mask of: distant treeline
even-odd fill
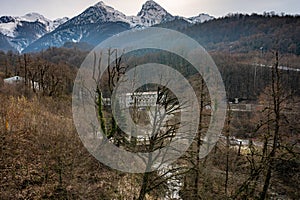
[[[199,23],[192,26],[182,19],[178,19],[174,21],[162,24],[158,26],[177,30],[186,34],[197,40],[201,44],[210,50],[218,50],[236,52],[244,52],[244,53],[255,50],[268,51],[276,47],[282,53],[291,53],[300,55],[300,16],[286,15],[277,15],[272,12],[270,13],[265,13],[261,15],[255,13],[250,15],[246,14],[230,14],[224,17],[212,20],[204,23]]]
[[[258,65],[263,64],[271,67],[274,63],[272,51],[262,54],[258,51],[254,51],[244,54],[222,52],[210,52],[219,69],[225,85],[227,93],[229,99],[238,98],[242,98],[252,100],[256,100],[261,93],[271,82],[271,68],[258,66]],[[27,73],[31,72],[35,72],[43,68],[55,68],[57,77],[61,71],[69,71],[63,75],[71,80],[75,78],[75,74],[88,53],[87,51],[80,51],[75,47],[70,48],[50,48],[39,53],[20,55],[15,54],[11,52],[5,53],[0,51],[0,68],[1,76],[4,78],[16,75],[25,76],[25,65],[27,65]],[[171,53],[154,50],[149,50],[134,52],[127,54],[125,49],[125,53],[122,58],[122,64],[126,65],[129,69],[142,64],[149,63],[159,63],[174,67],[177,70],[188,79],[192,78],[196,71],[187,61],[180,57]],[[282,82],[285,88],[295,94],[300,95],[299,83],[300,81],[300,72],[281,70]],[[288,54],[281,55],[280,65],[291,67],[296,67],[299,62],[299,56]],[[70,93],[72,88],[69,82],[66,88],[69,90],[64,93]],[[106,80],[104,77],[103,81],[104,85]]]

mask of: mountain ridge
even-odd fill
[[[46,48],[53,46],[57,47],[62,46],[66,42],[98,42],[121,31],[138,28],[136,29],[144,28],[163,23],[175,20],[178,16],[174,16],[153,0],[148,0],[143,4],[141,9],[136,16],[128,16],[101,1],[87,8],[80,14],[70,19],[66,20],[66,18],[52,21],[37,13],[29,13],[24,16],[20,17],[2,16],[0,22],[0,32],[4,36],[0,38],[0,44],[10,44],[12,49],[21,52],[39,51]],[[27,23],[36,23],[35,26],[39,26],[39,28],[33,27],[32,30],[26,30],[32,33],[31,38],[21,38],[15,39],[20,35],[16,31],[17,27],[21,27],[24,20]],[[193,24],[197,23],[201,23],[215,18],[206,14],[199,14],[201,15],[190,18],[180,17],[189,23]],[[106,31],[106,35],[101,36],[99,40],[90,38],[96,38],[96,36],[91,34],[100,34]],[[110,29],[103,24],[111,24],[115,23],[112,27],[112,31],[103,30],[103,28]]]
[[[15,16],[4,16],[0,17],[0,32],[2,36],[0,39],[0,44],[7,44],[1,49],[8,50],[18,51],[20,52],[33,42],[38,39],[42,36],[54,30],[59,26],[64,23],[69,19],[67,18],[62,18],[58,19],[51,21],[53,20],[48,19],[42,15],[37,13],[29,13],[21,17]]]

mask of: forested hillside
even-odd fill
[[[190,25],[180,20],[158,25],[158,26],[174,29],[184,33],[195,39],[205,47],[211,50],[217,50],[237,52],[247,52],[260,49],[262,47],[264,51],[268,51],[274,48],[278,48],[281,53],[291,53],[299,55],[300,53],[300,43],[299,45],[300,38],[299,34],[300,30],[300,16],[293,16],[285,15],[279,16],[272,13],[265,13],[264,15],[252,14],[253,15],[237,14],[231,14],[221,18],[216,19],[203,23],[199,23],[195,25]]]
[[[99,55],[107,55],[112,61],[100,77],[100,62],[92,61],[93,77],[97,87],[86,94],[80,90],[80,95],[72,96],[77,73],[93,45],[86,43],[66,42],[63,47],[50,47],[40,52],[21,54],[10,51],[0,53],[0,199],[72,199],[169,200],[173,199],[188,200],[211,199],[221,200],[228,199],[299,199],[300,195],[300,123],[300,59],[299,16],[278,16],[267,12],[263,16],[255,14],[249,15],[235,14],[203,23],[191,24],[181,18],[159,25],[186,33],[201,43],[208,51],[219,69],[226,91],[226,115],[223,128],[217,136],[217,142],[206,157],[200,158],[201,148],[211,144],[204,139],[213,119],[214,107],[209,91],[203,78],[188,61],[179,56],[166,51],[147,49],[131,52],[124,51],[119,59],[117,49],[104,49]],[[194,139],[189,137],[190,145],[176,161],[167,167],[162,164],[158,171],[138,173],[127,173],[114,170],[100,162],[89,153],[83,139],[77,129],[73,110],[84,108],[85,101],[91,103],[102,132],[95,128],[86,134],[96,146],[100,136],[105,143],[128,152],[139,153],[151,153],[155,150],[160,150],[171,143],[173,139],[183,139],[176,135],[179,126],[190,127],[196,120],[179,121],[189,107],[184,104],[180,104],[178,98],[166,87],[169,85],[149,84],[143,85],[129,95],[135,98],[133,105],[128,107],[129,116],[135,125],[144,126],[155,131],[157,127],[151,121],[157,119],[159,124],[163,123],[165,113],[170,114],[163,127],[158,126],[159,131],[140,139],[135,126],[131,126],[131,137],[120,128],[114,116],[127,122],[122,113],[113,116],[110,100],[120,81],[126,82],[126,72],[147,63],[158,63],[171,66],[187,79],[195,93],[199,108],[196,114],[198,122]],[[156,93],[155,109],[151,110],[151,106],[139,106],[136,91]],[[132,166],[137,163],[121,163]],[[122,106],[116,102],[115,107]]]
[[[228,95],[228,113],[223,131],[216,145],[207,157],[200,159],[197,152],[201,146],[200,135],[206,133],[211,114],[210,110],[205,106],[210,104],[206,86],[199,75],[193,74],[193,70],[188,70],[188,63],[181,59],[165,52],[151,52],[151,54],[139,54],[121,57],[121,66],[136,65],[155,60],[165,64],[178,64],[174,67],[187,76],[190,83],[194,87],[201,106],[199,130],[192,144],[183,156],[165,171],[159,171],[137,174],[119,172],[104,165],[91,156],[83,145],[72,121],[72,89],[77,70],[87,53],[73,48],[51,48],[40,53],[19,55],[11,52],[0,54],[0,96],[2,105],[0,109],[0,151],[1,199],[120,199],[129,200],[139,198],[149,200],[169,198],[178,180],[181,186],[176,189],[176,194],[185,200],[212,199],[297,199],[299,195],[299,150],[299,118],[299,72],[288,70],[279,71],[279,65],[287,65],[294,70],[299,62],[299,57],[291,54],[280,54],[276,51],[265,52],[262,57],[260,51],[255,51],[245,54],[241,53],[211,52],[224,80]],[[114,133],[114,121],[109,112],[109,108],[102,110],[102,104],[97,100],[97,106],[101,122],[110,137],[114,137],[112,143],[134,151],[145,150],[142,146],[137,145],[136,140],[128,141],[119,138],[124,135],[118,128]],[[27,79],[16,84],[4,83],[3,78],[18,75]],[[244,104],[234,104],[229,102],[236,97],[246,100],[252,106],[248,111]],[[110,84],[108,77],[104,77],[100,82],[106,86]],[[133,116],[145,116],[146,111],[141,109]],[[38,82],[38,88],[31,87],[32,82]],[[253,65],[260,63],[273,68]]]

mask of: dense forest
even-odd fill
[[[253,101],[257,100],[259,95],[271,81],[271,68],[267,67],[273,65],[272,55],[273,57],[275,51],[266,52],[262,54],[260,50],[244,53],[238,53],[216,52],[214,51],[210,52],[222,76],[226,89],[228,99],[239,98],[248,99]],[[0,51],[0,68],[3,73],[2,77],[5,78],[17,75],[24,76],[26,66],[27,68],[27,73],[38,65],[43,65],[53,68],[55,68],[50,66],[56,66],[58,69],[63,70],[67,67],[69,72],[73,74],[69,79],[74,79],[76,73],[81,64],[88,53],[87,51],[82,51],[76,46],[70,46],[73,48],[50,48],[47,50],[37,53],[19,55],[12,52],[2,53]],[[131,54],[125,55],[124,59],[127,60],[129,66],[134,66],[153,61],[157,61],[163,64],[176,66],[176,69],[182,73],[189,76],[196,72],[190,69],[193,68],[183,59],[166,52],[152,51],[150,56],[143,53],[135,55]],[[293,54],[281,54],[280,58],[281,66],[282,66],[292,69],[292,70],[281,70],[282,80],[286,89],[292,91],[298,95],[300,94],[299,87],[299,75],[293,72],[293,69],[299,69],[298,63],[300,62],[300,57]],[[68,87],[70,93],[72,88],[70,83]]]

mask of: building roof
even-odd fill
[[[9,78],[4,79],[5,84],[6,83],[11,83],[9,84],[14,83],[21,81],[25,80],[24,79],[23,77],[18,76],[14,76]]]

